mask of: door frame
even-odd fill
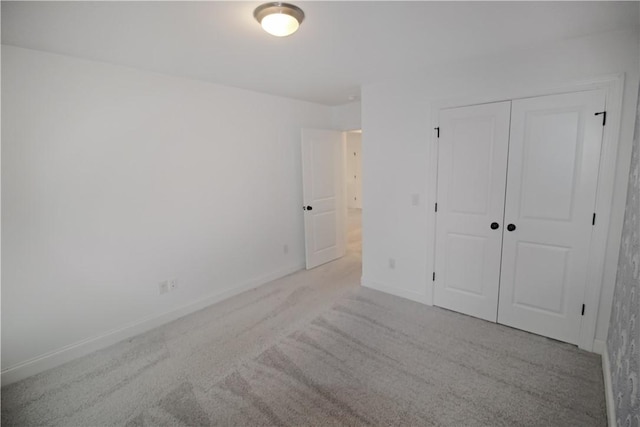
[[[427,187],[429,195],[430,206],[434,206],[437,201],[438,157],[438,138],[435,130],[439,125],[439,114],[442,109],[460,107],[526,98],[598,89],[604,90],[606,99],[607,123],[604,127],[596,196],[595,210],[597,218],[592,232],[584,300],[586,308],[581,324],[578,346],[582,349],[602,354],[605,350],[606,340],[596,340],[596,330],[599,317],[605,317],[608,324],[610,315],[613,292],[602,295],[603,283],[611,283],[611,291],[616,277],[625,206],[624,203],[613,204],[615,190],[627,189],[630,164],[631,141],[624,143],[620,143],[620,131],[625,80],[624,72],[542,89],[527,89],[512,91],[500,94],[475,97],[448,98],[436,100],[431,104],[432,122],[432,130],[428,148],[430,161]],[[428,229],[432,238],[427,253],[427,267],[434,271],[435,261],[435,252],[436,214],[433,209],[428,209]],[[432,281],[427,281],[428,304],[433,305],[434,286]],[[624,174],[616,184],[617,171],[621,168]],[[621,160],[620,168],[615,167],[619,156]],[[602,314],[598,309],[604,301]]]

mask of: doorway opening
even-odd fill
[[[346,132],[346,180],[347,202],[348,215],[347,228],[347,252],[360,255],[361,257],[362,249],[362,160],[361,156],[362,150],[362,131],[360,130]]]
[[[361,131],[341,131],[304,128],[302,132],[302,170],[303,204],[306,268],[311,269],[331,261],[350,255],[361,260],[362,246],[362,190]]]

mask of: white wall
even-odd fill
[[[616,259],[619,248],[619,232],[624,206],[628,161],[633,131],[634,108],[638,85],[638,30],[628,30],[563,41],[550,46],[442,66],[420,75],[415,74],[402,80],[366,85],[362,88],[363,166],[363,284],[426,303],[432,303],[433,231],[429,226],[434,216],[432,202],[435,198],[430,180],[432,166],[433,114],[437,114],[436,105],[444,99],[464,99],[508,96],[527,90],[545,90],[569,83],[615,73],[626,73],[618,162],[622,166],[618,172],[614,204],[617,208],[612,217],[612,223],[618,232],[611,235],[607,251],[607,260]],[[598,317],[596,339],[605,340],[615,271],[615,263],[608,262],[614,269],[606,271]],[[412,194],[417,194],[421,202],[419,206],[412,206]],[[396,260],[395,270],[389,268],[389,257]]]
[[[346,135],[347,170],[346,177],[347,195],[348,207],[360,209],[362,208],[362,160],[361,154],[362,144],[362,134],[359,132],[347,132]]]
[[[300,152],[301,127],[330,128],[335,115],[331,108],[252,92],[13,47],[2,46],[2,363],[3,377],[12,380],[53,365],[239,291],[302,268],[304,261]],[[178,290],[162,295],[158,294],[158,282],[174,277],[179,279]]]
[[[361,101],[355,101],[344,105],[338,106],[332,108],[332,124],[334,129],[344,131],[361,130]]]

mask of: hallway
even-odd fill
[[[349,208],[348,213],[348,223],[347,246],[347,253],[352,253],[362,255],[362,209]]]

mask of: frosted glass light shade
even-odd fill
[[[255,9],[254,16],[258,21],[266,32],[277,37],[283,37],[293,34],[299,27],[304,18],[304,12],[296,6],[290,4],[278,2],[264,4]]]
[[[280,13],[268,15],[262,19],[261,26],[269,34],[279,37],[287,36],[293,34],[299,27],[298,21],[292,16]]]

